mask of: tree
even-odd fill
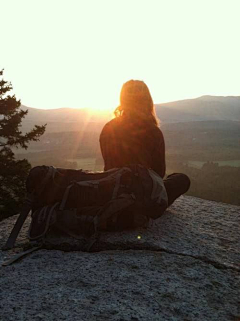
[[[3,70],[0,70],[0,220],[3,218],[17,213],[21,205],[25,195],[25,183],[28,173],[31,168],[30,163],[25,159],[16,161],[14,153],[12,150],[13,147],[27,149],[29,142],[39,140],[39,138],[45,131],[46,125],[41,126],[35,125],[33,129],[26,133],[22,133],[21,126],[22,119],[27,115],[28,111],[21,110],[21,101],[16,99],[15,95],[10,95],[9,93],[12,89],[12,85],[10,82],[3,80]]]

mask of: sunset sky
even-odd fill
[[[239,43],[240,25],[240,0],[234,0],[111,0],[7,0],[0,0],[1,28],[0,69],[5,68],[4,78],[12,82],[14,92],[24,105],[37,108],[60,108],[60,107],[114,109],[118,103],[120,89],[122,84],[129,79],[143,79],[149,87],[155,103],[198,97],[202,95],[240,95],[240,47]]]

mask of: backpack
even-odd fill
[[[131,228],[143,227],[147,227],[149,220],[158,218],[167,208],[167,194],[161,177],[155,172],[140,165],[131,165],[121,168],[116,168],[103,172],[91,172],[82,170],[78,170],[55,168],[51,166],[39,166],[32,168],[26,181],[27,197],[20,214],[5,246],[4,249],[9,249],[13,247],[19,232],[30,211],[32,215],[28,236],[31,242],[43,242],[46,235],[52,228],[76,238],[81,236],[92,237],[96,241],[99,232],[104,231],[119,231]],[[87,251],[91,248],[93,241],[91,240],[86,249]]]

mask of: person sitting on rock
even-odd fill
[[[165,154],[165,144],[163,134],[159,127],[159,123],[155,113],[153,101],[149,90],[147,86],[143,81],[135,80],[131,80],[123,84],[120,95],[120,105],[114,110],[115,118],[108,122],[104,127],[100,135],[100,145],[102,154],[104,161],[104,170],[108,170],[114,168],[124,167],[130,164],[140,164],[154,171],[164,178],[166,171]],[[164,179],[164,183],[168,197],[168,207],[181,195],[187,192],[190,186],[190,180],[187,175],[180,173],[173,173]]]

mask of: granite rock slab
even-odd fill
[[[194,320],[216,321],[239,320],[240,314],[240,275],[237,271],[216,268],[212,265],[191,257],[168,253],[142,250],[108,251],[94,253],[39,250],[18,263],[0,269],[1,276],[0,283],[1,288],[0,297],[0,320],[8,321],[69,320],[73,321],[86,320],[96,321],[103,320],[129,321],[164,320],[183,320],[187,321]]]
[[[93,246],[91,250],[92,252],[107,250],[125,250],[129,249],[163,250],[172,253],[187,255],[227,267],[233,267],[240,270],[240,207],[222,203],[215,202],[187,196],[181,196],[159,219],[150,222],[150,226],[146,229],[139,229],[130,231],[101,233],[99,240]],[[68,251],[77,250],[84,251],[89,240],[85,238],[74,239],[68,236],[62,236],[50,233],[46,240],[46,248]],[[13,217],[0,223],[0,247],[3,245],[17,217]],[[26,237],[30,222],[30,218],[28,218],[19,236],[16,246],[21,248],[25,244],[29,242]]]
[[[161,218],[151,223],[148,229],[141,229],[119,233],[102,233],[99,241],[91,253],[83,251],[85,239],[76,240],[69,237],[58,237],[54,234],[48,236],[45,248],[32,253],[14,264],[0,268],[0,321],[65,320],[77,321],[81,320],[152,321],[166,320],[181,321],[199,320],[214,321],[240,321],[240,239],[239,235],[240,223],[240,207],[209,201],[183,195],[172,205]],[[26,236],[30,221],[30,217],[26,222],[19,236],[15,249],[11,251],[0,251],[0,262],[23,249],[29,243]],[[3,246],[16,219],[12,217],[0,223],[0,246]]]

